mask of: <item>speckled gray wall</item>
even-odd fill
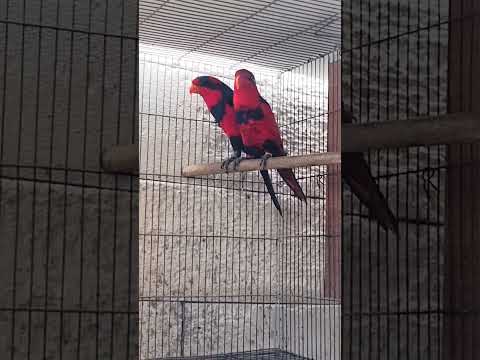
[[[138,136],[136,112],[137,66],[136,0],[87,1],[79,0],[5,0],[0,2],[0,222],[1,226],[0,257],[0,325],[2,329],[0,352],[2,358],[22,359],[93,358],[137,358],[138,183],[134,177],[105,174],[100,167],[100,152],[115,144],[128,144],[136,141]]]
[[[342,331],[344,359],[438,359],[441,346],[444,226],[445,222],[446,152],[442,145],[407,149],[374,151],[365,154],[382,191],[386,195],[389,205],[399,220],[399,237],[378,228],[377,222],[368,220],[368,211],[358,203],[345,186],[343,196],[343,324]],[[399,121],[417,115],[445,113],[447,109],[448,1],[371,0],[367,1],[344,1],[343,8],[342,98],[359,122],[386,121]]]

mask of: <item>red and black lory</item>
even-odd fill
[[[239,127],[235,120],[235,114],[233,104],[233,92],[230,87],[218,79],[212,76],[201,76],[193,79],[190,89],[190,94],[197,93],[202,97],[215,121],[229,139],[234,152],[233,156],[225,160],[222,165],[223,168],[228,169],[229,164],[233,161],[241,158],[241,154],[244,149]],[[260,173],[267,189],[275,206],[282,216],[282,211],[274,190],[268,170],[261,170]]]
[[[394,215],[390,209],[386,200],[374,180],[369,167],[364,158],[362,153],[342,152],[341,159],[341,171],[343,180],[347,183],[351,190],[368,209],[371,217],[376,218],[380,225],[386,229],[390,229],[398,234],[398,223]],[[346,110],[342,102],[342,122],[347,123],[352,123],[354,118],[352,114]]]
[[[235,120],[238,125],[243,144],[243,150],[249,157],[256,158],[261,158],[264,167],[269,157],[286,156],[280,132],[272,110],[270,106],[267,102],[260,94],[257,88],[254,76],[249,70],[241,69],[236,72],[234,86],[234,96],[233,100],[235,113]],[[277,169],[279,174],[293,192],[295,196],[306,202],[306,197],[295,176],[291,169]],[[240,159],[234,162],[238,165]]]

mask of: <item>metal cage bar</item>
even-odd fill
[[[377,358],[400,359],[409,358],[442,359],[444,308],[444,278],[446,203],[446,145],[434,145],[372,150],[366,154],[373,174],[391,209],[399,221],[399,236],[385,231],[369,216],[369,212],[345,186],[342,204],[343,220],[342,275],[343,279],[342,350],[346,359],[361,358]],[[448,14],[449,2],[445,0],[419,1],[344,1],[342,11],[342,102],[355,115],[357,123],[371,123],[377,121],[401,121],[412,117],[441,115],[447,113],[448,55],[448,34],[451,21]]]
[[[221,2],[184,0],[141,0],[140,5],[140,31],[142,42],[165,47],[180,49],[178,59],[194,59],[200,53],[227,57],[240,63],[251,63],[284,70],[290,69],[338,49],[340,42],[340,1],[336,0],[309,1],[263,0],[246,1],[230,0]]]
[[[137,141],[137,48],[138,42],[135,3],[111,0],[98,3],[91,1],[23,1],[7,0],[0,3],[0,208],[2,286],[0,301],[1,329],[0,353],[4,359],[35,358],[76,358],[133,359],[137,356],[138,312],[136,277],[138,253],[138,183],[136,177],[104,173],[97,155],[110,146]]]
[[[325,297],[324,277],[326,229],[325,224],[325,167],[300,168],[294,171],[307,196],[307,205],[300,205],[277,175],[271,172],[273,182],[285,213],[283,219],[278,215],[257,173],[225,174],[191,178],[181,177],[181,170],[186,164],[218,162],[230,152],[227,140],[214,123],[201,98],[190,96],[187,91],[191,80],[201,74],[214,74],[231,86],[233,72],[232,67],[170,58],[152,53],[150,47],[140,55],[140,225],[140,342],[142,358],[205,356],[220,356],[272,349],[280,354],[295,354],[309,358],[337,358],[339,354],[339,301]],[[328,91],[328,64],[339,56],[330,55],[284,73],[252,65],[262,94],[274,109],[290,156],[327,151]]]

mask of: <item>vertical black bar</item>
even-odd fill
[[[409,299],[410,289],[410,275],[409,248],[410,244],[409,229],[409,190],[410,154],[410,150],[408,147],[406,154],[406,170],[407,168],[406,183],[405,224],[405,232],[406,236],[405,241],[406,258],[405,262],[406,276],[406,295],[407,293],[406,302],[406,348],[410,350],[410,303]],[[410,117],[410,59],[407,57],[407,67],[406,71],[407,75],[406,88],[406,104],[405,113]],[[410,22],[411,18],[411,8],[409,0],[407,12],[407,31],[411,30]],[[410,56],[410,39],[407,35],[407,48],[406,52],[407,56]],[[410,358],[411,351],[407,351],[407,360],[411,359]]]
[[[52,104],[51,113],[52,113],[50,125],[51,133],[49,155],[49,167],[53,167],[53,143],[54,125],[56,101],[57,73],[58,53],[58,42],[59,30],[55,30],[55,44],[54,49],[55,55],[53,71],[54,71],[53,84]],[[58,350],[60,359],[63,359],[64,320],[64,302],[65,290],[64,288],[65,276],[66,240],[64,237],[62,247],[61,293],[60,298],[60,327],[59,348]],[[46,228],[47,240],[50,236],[51,226],[51,192],[52,188],[51,184],[52,180],[52,170],[49,169],[48,189],[47,202],[48,211],[47,218],[47,230]],[[60,1],[57,1],[55,23],[58,28],[59,22]],[[48,283],[48,277],[46,277],[46,283]],[[37,166],[36,161],[35,162],[35,166]],[[48,249],[47,251],[47,257],[48,255]]]
[[[177,138],[178,136],[178,117],[179,99],[180,81],[180,77],[181,69],[178,67],[176,81],[174,85],[172,85],[176,87],[175,108],[175,115],[174,113],[175,123],[174,127],[175,135],[174,140],[175,144],[178,144]],[[181,242],[180,240],[181,238],[178,233],[174,233],[172,237],[172,264],[170,268],[172,271],[174,260],[174,240],[176,240],[175,242],[178,247],[178,266],[180,270],[180,258]],[[178,298],[181,297],[180,290],[180,283],[176,284],[177,300],[172,297],[172,301],[174,301],[175,307],[178,308]],[[175,207],[174,205],[172,208],[172,227],[174,230],[176,226]],[[177,169],[176,165],[178,161],[173,161],[173,176],[177,175],[176,171]],[[181,194],[182,190],[177,194],[177,198],[181,203]],[[175,349],[175,353],[178,353],[178,349],[179,348]],[[182,214],[178,214],[180,220]],[[172,276],[170,276],[170,280],[172,284]],[[181,145],[181,149],[183,149],[183,142]],[[181,226],[181,219],[180,222],[179,226]],[[178,330],[177,335],[178,337]],[[180,271],[179,274],[180,277]]]
[[[138,233],[139,223],[134,228],[134,224],[133,210],[136,209],[137,217],[139,216],[140,183],[139,178],[132,176],[130,178],[130,228],[131,240],[129,242],[128,277],[128,284],[127,327],[126,341],[127,345],[126,350],[126,359],[130,358],[131,330],[131,318],[132,296],[130,296],[132,288],[133,253],[137,255],[136,267],[135,269],[138,276],[140,263],[139,258],[139,252],[138,248],[139,242],[137,244],[137,251],[133,251],[133,240],[141,238]],[[139,113],[139,86],[138,82],[139,78],[139,66],[140,62],[136,61],[135,65],[134,84],[134,105],[132,111],[132,132],[131,143],[136,143],[141,144],[139,127],[140,129]],[[140,320],[139,311],[141,303],[137,302],[140,296],[140,287],[136,286],[137,291],[135,299],[137,311],[134,318],[138,329],[140,328],[139,324]],[[139,37],[139,3],[137,3],[136,10],[135,24],[136,28],[135,35]],[[139,42],[137,38],[135,41],[135,59],[139,59]],[[134,182],[138,191],[137,202],[137,206],[134,205]],[[135,355],[140,353],[141,344],[139,340],[135,350]],[[140,329],[133,333],[140,340]],[[122,15],[123,13],[125,4],[122,4]],[[140,159],[140,150],[139,152],[139,161]],[[141,164],[139,163],[139,171]],[[138,277],[134,281],[138,281]]]
[[[79,222],[81,231],[80,236],[80,263],[79,276],[79,310],[78,314],[77,343],[77,359],[80,359],[82,321],[83,291],[83,270],[84,258],[83,247],[84,243],[85,207],[85,201],[84,172],[82,172],[81,203],[81,210]],[[69,72],[69,84],[67,109],[69,109],[67,119],[65,138],[69,139],[70,133],[70,129],[71,113],[70,108],[72,104],[72,91],[73,59],[75,38],[73,30],[70,33],[70,52],[69,63],[70,67]],[[64,192],[63,223],[64,221],[63,238],[66,239],[67,217],[68,208],[67,203],[67,190],[70,147],[67,139],[65,152]],[[73,1],[72,25],[72,29],[75,29],[76,3]],[[82,154],[86,153],[85,149],[86,145],[86,135],[87,131],[84,132],[83,150]],[[63,290],[65,286],[64,268],[62,269],[62,282],[61,286]],[[88,66],[90,45],[88,43],[87,52],[87,77],[88,75]],[[45,328],[43,353],[46,354],[46,330]],[[89,98],[85,97],[85,115],[86,113],[86,108]],[[89,13],[89,30],[91,19]],[[83,162],[85,169],[85,158]],[[86,123],[86,114],[84,122]],[[44,320],[46,323],[46,315]],[[88,41],[90,39],[88,35]],[[62,307],[63,310],[63,302]]]
[[[184,301],[180,301],[181,315],[181,325],[180,344],[180,356],[182,357],[186,356],[184,354],[184,342],[185,322],[185,303]]]
[[[157,268],[157,278],[160,278],[160,271],[162,277],[166,277],[166,256],[165,245],[168,239],[166,228],[162,233],[160,225],[161,224],[160,213],[161,206],[159,202],[157,212],[157,232],[159,235],[157,252],[157,256],[160,257],[158,248],[162,245],[163,249],[162,253],[163,257],[161,263],[163,265],[163,269]],[[162,90],[162,105],[161,114],[158,118],[161,123],[161,129],[160,134],[164,135],[165,111],[166,86],[167,76],[167,64],[161,65],[163,69],[162,79],[163,77]],[[165,303],[168,307],[168,302],[165,302],[165,281],[162,284],[162,300],[161,305],[162,315],[161,322],[164,323],[165,319],[164,313],[165,311]],[[164,333],[163,335],[164,326],[160,326],[161,331],[160,332],[161,343],[159,355],[157,351],[157,342],[155,339],[155,350],[154,352],[155,356],[163,356],[163,341]],[[162,155],[165,151],[163,146],[164,142],[162,137],[160,144],[160,152],[159,171],[163,168],[163,160]],[[161,190],[162,182],[162,174],[159,172],[158,194],[159,201],[162,194]],[[155,314],[155,324],[157,324],[157,318]],[[167,210],[165,205],[165,207],[165,213]],[[158,296],[156,292],[154,296]],[[160,65],[157,59],[157,64]]]
[[[115,174],[114,185],[114,216],[113,230],[112,265],[112,294],[111,298],[112,306],[111,310],[112,312],[110,327],[111,327],[110,358],[114,360],[115,330],[115,317],[116,313],[115,300],[117,296],[116,289],[116,285],[117,275],[116,277],[117,265],[116,260],[118,247],[117,246],[118,204],[118,176]],[[123,68],[124,56],[123,52],[124,46],[124,20],[125,16],[123,3],[122,6],[120,21],[120,49],[119,53],[120,55],[119,78],[119,83],[117,110],[118,108],[116,123],[116,136],[115,143],[118,144],[120,140],[120,124],[122,104],[123,84],[123,76],[124,66]],[[108,24],[108,19],[105,20]]]
[[[397,304],[397,334],[400,339],[401,323],[401,317],[400,313],[401,309],[401,292],[400,269],[400,238],[397,238],[395,250],[396,250],[397,295],[399,300]],[[400,37],[397,37],[396,44],[396,48],[398,55],[398,60],[396,72],[396,82],[395,86],[396,94],[396,117],[395,121],[398,121],[400,116],[400,53]],[[395,182],[396,190],[396,201],[395,212],[398,216],[400,209],[400,175],[395,176],[396,184]],[[396,33],[399,34],[401,29],[400,25],[401,19],[401,4],[399,0],[397,4],[397,29]],[[398,173],[400,167],[400,150],[396,148],[395,155],[396,160],[395,167]],[[397,358],[401,357],[402,350],[400,341],[397,341]],[[406,236],[409,235],[405,232]]]
[[[421,316],[420,314],[421,310],[420,283],[420,226],[419,222],[421,214],[420,213],[420,148],[416,147],[416,182],[415,186],[416,190],[416,219],[417,219],[415,231],[416,239],[416,293],[417,297],[416,302],[417,302],[416,306],[417,316],[416,315],[417,324],[416,345],[418,354],[420,354],[421,324]],[[416,78],[416,115],[418,116],[420,112],[420,55],[421,17],[420,0],[417,0],[417,28],[416,55],[417,61],[416,65],[417,69]]]
[[[145,200],[144,198],[145,206],[143,235],[144,239],[144,264],[142,265],[143,269],[143,278],[147,278],[147,283],[142,284],[143,288],[143,296],[151,300],[152,267],[153,237],[152,231],[148,231],[147,226],[147,220],[149,216],[147,209],[149,206],[149,201],[152,201],[152,218],[153,216],[153,210],[155,186],[154,173],[156,137],[156,117],[151,115],[153,113],[151,97],[153,92],[152,87],[153,80],[152,71],[154,67],[153,61],[149,66],[147,95],[143,94],[142,101],[147,101],[147,124],[148,128],[147,133],[148,134],[147,138],[146,171],[146,183]],[[146,353],[149,354],[150,350],[150,325],[151,303],[150,301],[146,302],[148,317],[143,311],[142,316],[143,320],[147,316],[146,325]],[[153,131],[153,139],[150,138],[151,124],[152,118],[155,122],[155,127]],[[150,146],[153,141],[153,161],[150,162]],[[151,198],[149,197],[148,188],[148,182],[152,182],[151,189]],[[147,236],[149,239],[149,255],[147,260]],[[148,273],[149,274],[145,275],[147,271],[147,261],[149,266]]]
[[[379,255],[380,246],[379,232],[376,233],[376,249],[372,250],[372,222],[370,219],[368,222],[368,266],[369,270],[368,287],[369,292],[368,297],[369,298],[368,311],[369,334],[368,357],[372,359],[373,351],[373,332],[374,322],[376,322],[377,333],[380,333],[381,329],[381,324],[382,316],[373,316],[372,293],[373,285],[374,283],[373,276],[375,272],[372,262],[372,256],[375,250],[378,257]],[[372,89],[371,88],[372,78],[376,71],[370,71],[372,68],[371,60],[372,54],[372,44],[368,44],[367,49],[368,53],[367,58],[367,68],[369,69],[367,75],[367,89]],[[380,279],[380,270],[377,264],[377,277],[376,281],[377,287],[377,307],[380,311],[381,302]],[[372,23],[372,10],[371,1],[369,0],[368,5],[368,34],[373,37]],[[372,114],[370,94],[370,90],[367,90],[367,108],[366,112],[369,122]],[[381,29],[381,15],[382,7],[380,1],[378,4],[377,26]],[[377,112],[377,116],[379,116],[381,98],[380,91],[377,91],[377,97],[378,107]],[[380,56],[378,56],[377,67],[377,80],[380,76]],[[367,163],[371,165],[371,152],[368,153]],[[377,169],[379,169],[378,163],[379,159],[379,151],[376,151],[377,163]],[[388,348],[388,327],[387,329],[387,350]],[[377,344],[381,343],[377,339]],[[358,241],[363,242],[361,238]],[[364,261],[360,258],[360,262]],[[380,45],[377,46],[380,50]],[[377,83],[377,88],[380,88]]]
[[[96,272],[97,276],[96,283],[96,355],[97,359],[99,355],[100,337],[100,303],[101,291],[102,291],[100,282],[101,276],[101,259],[102,219],[104,218],[102,212],[102,189],[103,177],[101,173],[99,176],[98,188],[99,186],[97,200],[99,205],[98,212],[97,243],[96,252]],[[107,51],[107,36],[103,35],[102,76],[101,77],[102,81],[101,109],[99,143],[99,148],[103,150],[104,138],[105,108],[106,71]],[[104,17],[105,21],[104,26],[104,33],[107,34],[107,28],[109,12],[109,0],[106,0],[105,5],[105,12]],[[87,81],[87,89],[89,84]]]
[[[22,147],[22,131],[24,99],[24,87],[25,37],[25,17],[26,9],[24,0],[22,12],[22,32],[21,39],[20,72],[20,84],[19,119],[17,136],[19,137],[18,142],[16,161],[17,193],[16,232],[15,240],[17,248],[21,238],[18,233],[20,220],[20,199],[19,195],[21,190],[20,183],[20,163]],[[30,245],[31,249],[30,260],[30,289],[33,283],[34,245],[34,241],[35,221],[32,222],[32,237]],[[30,292],[29,300],[28,323],[29,328],[28,333],[27,355],[30,359],[30,353],[31,331],[30,333],[32,310],[32,297]],[[36,185],[34,181],[33,185],[32,204],[33,209],[32,214],[33,220],[35,216]],[[40,52],[37,59],[37,63],[40,64]],[[11,305],[15,310],[16,306],[15,302]],[[14,350],[12,350],[12,358],[14,355]],[[12,286],[17,287],[16,282]],[[37,84],[39,83],[39,79],[37,77]],[[36,142],[34,148],[36,151]],[[16,272],[17,268],[15,267],[14,271]],[[38,68],[37,74],[40,72]],[[37,109],[38,107],[38,100],[37,102]],[[36,174],[34,168],[34,174]]]
[[[165,201],[164,210],[165,214],[163,224],[165,228],[165,235],[164,240],[166,245],[169,240],[171,245],[167,248],[171,251],[169,259],[167,256],[166,246],[164,248],[164,275],[167,280],[167,271],[169,275],[167,282],[169,288],[166,301],[164,303],[163,313],[165,313],[165,306],[167,307],[166,311],[168,312],[167,322],[167,326],[162,326],[162,329],[166,327],[167,335],[162,334],[162,358],[165,353],[170,353],[170,333],[171,325],[170,318],[172,307],[171,298],[170,296],[172,292],[172,284],[171,280],[172,268],[171,257],[173,253],[174,235],[167,232],[168,216],[169,210],[167,205],[169,197],[169,189],[167,184],[165,184],[165,192],[164,197]],[[170,149],[171,112],[172,98],[172,83],[169,86],[169,95],[167,101],[169,113],[163,117],[162,126],[166,119],[168,119],[165,130],[167,134],[166,139],[166,148]],[[170,167],[170,157],[168,153],[165,153],[165,179],[168,180]],[[170,73],[170,80],[173,84],[173,70]],[[151,141],[149,135],[147,141]],[[170,194],[172,199],[173,202],[173,194]],[[165,342],[167,348],[163,347]],[[171,63],[173,61],[169,59]],[[167,267],[169,264],[169,270]]]
[[[427,150],[427,174],[428,180],[425,188],[427,199],[429,203],[427,209],[426,217],[427,225],[427,293],[426,291],[427,299],[427,355],[428,359],[432,359],[431,345],[431,328],[433,324],[432,318],[431,297],[431,249],[432,247],[430,235],[431,231],[431,222],[432,224],[430,209],[431,191],[430,186],[431,150],[430,145]],[[427,21],[427,47],[428,45],[427,54],[428,58],[427,63],[429,70],[426,83],[427,85],[427,105],[426,112],[429,116],[431,114],[430,103],[430,78],[433,76],[431,71],[432,67],[430,63],[432,57],[431,54],[431,40],[430,36],[432,27],[431,22],[431,1],[428,0]]]
[[[350,316],[349,347],[349,358],[353,360],[354,350],[353,346],[354,338],[353,339],[354,332],[354,324],[353,315],[354,311],[353,304],[353,292],[354,282],[353,278],[354,272],[353,270],[354,266],[354,259],[353,246],[354,242],[353,225],[353,218],[352,214],[350,216],[350,226],[349,247],[348,251],[350,258],[350,273],[348,278],[350,278],[349,291],[350,298],[349,307]],[[349,53],[350,57],[350,71],[349,78],[350,82],[349,97],[348,96],[349,104],[349,109],[353,114],[353,92],[354,94],[353,76],[354,52],[353,47],[354,43],[353,38],[354,33],[353,28],[354,28],[353,7],[353,1],[350,0],[350,9],[349,13],[350,17],[350,49]],[[350,194],[350,199],[348,207],[350,212],[352,212],[354,203],[352,194]],[[342,212],[345,213],[346,204],[342,200]],[[342,240],[343,238],[343,230],[342,232]],[[343,252],[347,254],[347,251]]]
[[[83,265],[85,261],[84,255],[85,229],[85,173],[82,172],[80,227],[81,231],[80,236],[80,246],[79,293],[79,307],[77,335],[78,342],[76,351],[77,355],[77,360],[81,360],[82,327],[83,293]],[[65,138],[66,136],[65,164],[64,183],[65,181],[64,194],[64,201],[63,216],[64,224],[63,235],[66,236],[67,210],[67,189],[70,148],[69,143],[71,119],[71,111],[68,111]],[[86,75],[85,92],[84,123],[84,130],[82,153],[82,168],[86,169],[86,152],[87,120],[88,94],[90,50],[90,36],[87,35]],[[73,30],[70,34],[70,56],[69,63],[70,65],[68,99],[67,109],[70,109],[73,101],[72,97],[73,83],[72,79],[73,73],[74,48],[75,38]],[[72,29],[75,29],[76,6],[76,2],[73,0]],[[91,0],[89,0],[89,6],[88,29],[91,30]],[[62,278],[62,283],[66,280]],[[61,286],[64,287],[64,282]]]
[[[436,81],[437,91],[437,105],[436,114],[441,114],[440,105],[441,104],[440,97],[441,72],[440,74],[441,54],[441,0],[438,0],[437,6],[438,16],[437,20],[438,24],[438,30],[437,37],[438,35],[436,66],[437,64],[437,77]],[[436,308],[439,309],[442,305],[442,296],[443,292],[441,278],[441,268],[440,264],[442,244],[440,242],[440,226],[437,226],[436,237],[437,244],[436,255],[437,264],[436,275],[436,280],[438,285],[437,300]],[[440,169],[441,162],[440,157],[442,145],[437,146],[437,162],[436,166],[438,170],[436,198],[436,221],[440,224],[440,199],[442,171]],[[442,351],[441,349],[442,345],[441,341],[442,333],[442,323],[443,317],[439,311],[438,318],[438,330],[437,334],[438,338],[437,342],[438,350],[438,360],[442,360]],[[448,75],[448,68],[447,70],[447,77]]]
[[[320,304],[320,310],[318,310],[319,306],[317,301],[320,297],[318,290],[317,278],[319,266],[318,265],[321,254],[317,248],[317,246],[320,240],[316,237],[314,240],[314,247],[313,251],[314,257],[314,263],[313,267],[314,271],[313,276],[313,296],[317,305],[313,305],[313,308],[318,314],[319,319],[315,319],[314,329],[315,335],[315,358],[319,358],[318,350],[319,344],[322,344],[321,339],[321,334],[319,334],[318,326],[318,322],[321,318],[322,309]],[[321,124],[323,119],[321,115],[317,115],[317,112],[324,113],[323,109],[318,110],[319,103],[317,101],[320,95],[320,89],[319,82],[321,85],[321,80],[317,76],[317,63],[320,61],[317,59],[312,62],[313,68],[312,79],[314,92],[313,110],[315,123]],[[321,175],[321,169],[318,169],[318,177],[319,193],[322,189],[321,182],[322,173]],[[312,224],[312,213],[310,216],[310,224]],[[317,150],[316,146],[314,150]]]
[[[153,183],[151,217],[151,224],[150,237],[156,239],[156,254],[151,248],[152,254],[155,254],[155,273],[154,277],[155,287],[154,303],[149,303],[149,312],[151,306],[155,306],[153,342],[154,343],[153,350],[153,355],[157,357],[157,327],[158,305],[158,290],[159,268],[160,246],[164,238],[160,235],[159,228],[159,219],[160,207],[157,203],[157,229],[155,229],[155,221],[154,217],[155,211],[155,187],[158,186],[158,192],[157,196],[160,197],[161,188],[161,184],[157,177],[156,168],[157,140],[158,114],[159,83],[160,83],[159,75],[161,67],[158,63],[156,63],[155,90],[155,110],[150,110],[153,112],[155,121],[154,137],[152,179]],[[147,344],[147,355],[150,351],[150,346]],[[150,324],[148,323],[146,328],[151,329]],[[150,269],[153,262],[151,258],[150,263]],[[152,296],[150,288],[149,293],[150,298]],[[151,334],[148,334],[149,342]],[[153,77],[149,80],[153,82]],[[160,167],[161,165],[161,157],[160,159]],[[148,320],[150,323],[150,315]]]
[[[145,169],[145,175],[141,181],[145,184],[140,183],[140,199],[142,196],[142,191],[143,189],[144,206],[141,210],[140,216],[143,212],[143,225],[140,225],[142,230],[141,238],[143,250],[142,258],[138,260],[141,267],[142,265],[141,274],[141,281],[139,277],[139,295],[142,299],[145,295],[145,274],[146,250],[146,239],[147,235],[145,231],[146,227],[147,202],[148,186],[148,168],[149,146],[149,125],[147,131],[147,144],[144,156],[142,153],[142,146],[140,147],[139,158],[140,172],[144,163]],[[142,71],[141,82],[139,92],[140,102],[140,132],[139,136],[140,145],[144,142],[143,126],[144,128],[145,116],[148,123],[150,119],[149,116],[144,113],[149,113],[149,109],[145,110],[145,83],[147,62],[144,60]],[[141,317],[140,327],[139,344],[143,344],[144,332],[144,322],[143,318],[144,314],[144,307],[150,305],[142,301],[140,304],[139,312]],[[147,337],[148,335],[148,329],[147,331]]]
[[[363,350],[364,338],[363,325],[365,318],[363,315],[363,280],[364,274],[362,270],[363,254],[362,247],[360,243],[362,236],[362,232],[364,205],[358,201],[358,205],[359,221],[357,242],[352,247],[358,249],[358,257],[356,258],[358,275],[358,293],[354,296],[358,297],[358,306],[356,311],[360,314],[362,314],[358,325],[358,335],[359,353],[362,354]],[[365,74],[363,74],[364,54],[364,38],[365,34],[364,29],[364,19],[363,8],[364,0],[359,0],[359,24],[361,31],[359,38],[359,53],[358,68],[360,72],[362,72],[359,79],[358,92],[357,96],[359,105],[358,110],[358,119],[359,123],[364,123],[363,106],[365,99],[368,101],[368,94],[366,97],[363,91],[363,86]],[[370,167],[370,153],[368,153],[367,163]],[[370,69],[367,69],[367,76],[370,72]],[[368,313],[367,319],[372,316]],[[368,121],[368,113],[367,115],[367,123]],[[369,219],[367,223],[371,223]],[[353,105],[352,107],[352,114],[353,112]],[[352,288],[352,293],[354,293]]]

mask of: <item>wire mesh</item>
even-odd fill
[[[459,338],[476,336],[458,327],[456,336],[448,327],[447,319],[454,314],[445,300],[445,295],[452,297],[460,296],[465,282],[461,275],[455,278],[456,284],[453,288],[448,284],[449,270],[447,266],[453,250],[461,258],[467,256],[468,248],[458,249],[467,233],[457,233],[452,239],[452,215],[458,211],[472,229],[468,234],[473,237],[472,223],[478,221],[478,213],[462,211],[462,200],[450,201],[451,193],[472,189],[467,185],[460,191],[459,184],[451,181],[461,175],[449,175],[456,166],[470,168],[471,164],[452,164],[446,145],[373,151],[366,154],[373,173],[400,225],[398,236],[386,232],[368,217],[368,212],[345,187],[343,193],[343,272],[342,352],[345,359],[362,358],[408,359],[475,358],[472,344]],[[451,112],[452,72],[461,71],[467,78],[474,73],[470,64],[454,69],[449,64],[464,56],[459,52],[452,52],[450,42],[452,27],[458,22],[472,25],[466,16],[479,16],[473,12],[452,16],[451,8],[457,6],[464,9],[471,5],[468,1],[451,2],[444,0],[416,1],[377,1],[371,0],[343,1],[342,54],[342,98],[346,108],[352,111],[358,123],[378,121],[399,121],[419,115],[437,115]],[[446,352],[449,343],[472,357]],[[473,316],[473,308],[463,307],[464,317]],[[462,111],[473,109],[467,106]]]
[[[325,250],[327,234],[325,227],[325,187],[326,169],[319,167],[296,170],[296,175],[308,198],[306,207],[293,198],[288,188],[272,172],[272,177],[285,217],[280,217],[273,206],[262,181],[256,173],[231,174],[196,178],[180,177],[180,169],[187,164],[219,162],[229,154],[229,144],[213,121],[201,98],[188,95],[188,88],[193,78],[203,74],[213,75],[232,86],[234,70],[217,62],[180,61],[141,50],[140,59],[140,309],[140,353],[142,358],[202,357],[209,358],[299,358],[330,359],[339,357],[339,300],[325,297]],[[328,63],[335,59],[332,54],[285,73],[252,65],[260,91],[274,109],[288,152],[292,155],[326,151],[326,125],[328,118]]]
[[[132,1],[27,1],[7,0],[0,2],[0,217],[1,239],[0,243],[2,287],[0,298],[1,357],[6,359],[57,358],[83,358],[122,359],[135,358],[137,353],[137,321],[138,317],[136,277],[137,261],[138,182],[133,176],[107,174],[101,169],[99,153],[115,144],[136,142],[138,125],[136,116],[137,48],[136,3]]]
[[[251,63],[283,70],[291,69],[310,60],[329,54],[339,48],[340,40],[340,0],[299,0],[295,1],[277,0],[256,0],[248,1],[234,0],[222,1],[208,0],[200,2],[192,0],[141,0],[140,5],[140,31],[143,43],[171,48],[179,49],[179,59],[194,60],[201,54],[214,55],[226,57],[239,63]]]

